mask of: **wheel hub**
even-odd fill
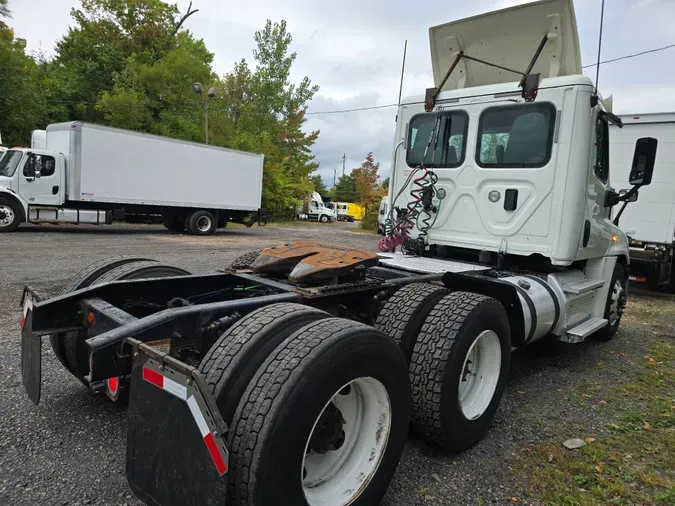
[[[332,396],[318,417],[306,443],[301,472],[303,492],[309,506],[346,506],[352,504],[361,494],[376,472],[387,447],[392,420],[391,403],[386,388],[375,378],[363,377],[354,380],[343,387]]]
[[[14,215],[13,211],[9,208],[5,206],[0,206],[0,226],[4,226],[8,225],[13,222]]]
[[[341,448],[345,440],[345,433],[342,426],[347,422],[340,411],[332,401],[326,408],[318,421],[310,440],[308,450],[320,454],[324,454],[330,451],[335,451]]]

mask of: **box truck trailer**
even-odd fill
[[[610,139],[610,161],[613,173],[612,185],[621,192],[631,187],[628,181],[632,159],[632,150],[637,139],[641,137],[656,137],[659,141],[659,149],[653,175],[653,184],[640,190],[639,200],[627,208],[621,219],[621,227],[629,238],[631,262],[631,281],[645,283],[652,289],[675,291],[675,113],[653,113],[651,114],[629,114],[620,116],[625,126],[621,129],[612,127]]]
[[[21,223],[109,224],[113,221],[161,221],[169,231],[208,235],[231,221],[252,225],[259,214],[262,187],[263,155],[249,153],[81,122],[68,122],[48,126],[45,133],[35,132],[32,136],[32,147],[9,149],[0,161],[0,232],[14,231]]]

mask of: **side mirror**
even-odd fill
[[[658,143],[656,138],[639,138],[636,143],[629,179],[630,184],[635,185],[648,185],[651,183],[654,167]]]
[[[637,191],[636,191],[624,202],[635,202],[638,200],[638,196],[639,196]],[[619,196],[621,197],[625,195],[630,191],[626,189],[622,189],[621,191],[620,189]]]

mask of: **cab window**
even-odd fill
[[[483,111],[479,123],[478,141],[476,151],[476,160],[479,166],[487,168],[536,168],[545,166],[550,161],[556,113],[553,104],[541,103],[502,107],[492,107]]]
[[[596,125],[594,151],[594,173],[599,180],[603,183],[607,183],[609,179],[609,130],[607,122],[603,117],[599,115],[596,121]]]
[[[417,167],[423,164],[430,168],[457,168],[464,162],[466,144],[468,117],[466,113],[461,111],[435,113],[421,114],[415,116],[411,119],[409,128],[406,160],[409,167]],[[427,150],[430,140],[431,144]]]
[[[52,176],[55,172],[55,160],[52,156],[31,154],[27,160],[23,170],[23,175],[27,177],[34,177],[38,171],[41,177],[47,177]]]

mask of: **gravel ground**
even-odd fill
[[[226,229],[213,237],[199,238],[168,234],[163,228],[147,226],[77,227],[26,227],[13,234],[0,236],[0,436],[0,505],[140,505],[127,486],[124,472],[126,415],[122,409],[90,393],[62,368],[47,345],[43,346],[43,391],[41,404],[35,408],[26,397],[21,382],[18,320],[20,292],[26,283],[45,293],[59,290],[75,273],[98,259],[121,254],[144,255],[203,274],[223,267],[238,254],[287,240],[311,238],[374,250],[378,236],[350,232],[351,224]],[[382,506],[510,504],[520,488],[509,465],[524,446],[552,438],[552,428],[564,423],[602,426],[595,413],[572,409],[566,392],[581,381],[601,382],[605,374],[597,363],[612,364],[627,345],[639,346],[643,326],[640,317],[631,317],[630,309],[617,339],[607,345],[590,341],[577,346],[554,342],[538,344],[514,355],[510,383],[494,424],[484,441],[457,457],[438,454],[417,441],[410,440]],[[673,304],[675,298],[633,293],[634,300],[658,309],[661,304]]]

